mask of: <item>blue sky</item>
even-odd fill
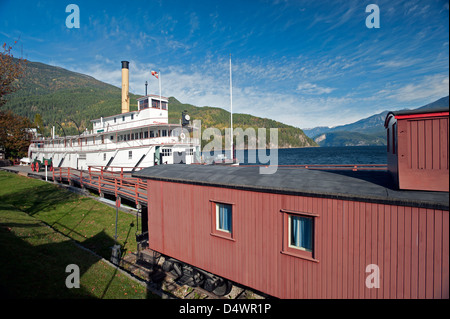
[[[12,43],[21,37],[14,49],[14,55],[49,64],[90,75],[102,81],[120,86],[122,60],[130,60],[130,91],[136,94],[144,94],[145,80],[149,81],[149,93],[158,93],[158,81],[150,75],[151,70],[161,70],[162,95],[175,97],[182,102],[202,106],[217,106],[229,110],[229,54],[233,57],[233,111],[274,119],[301,128],[346,124],[382,111],[418,107],[449,94],[449,2],[441,0],[415,1],[335,0],[331,1],[235,0],[84,1],[36,1],[0,0],[0,43]],[[366,28],[366,6],[373,3],[378,5],[380,13],[380,28]],[[77,4],[80,10],[80,28],[67,28],[65,22],[68,15],[65,10],[69,3]]]

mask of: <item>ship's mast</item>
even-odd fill
[[[233,114],[232,91],[232,70],[231,57],[231,53],[230,56],[230,122],[231,128],[230,133],[231,148],[230,150],[231,154],[231,158],[234,162],[233,142]]]

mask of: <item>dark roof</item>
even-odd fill
[[[421,108],[413,110],[407,110],[391,111],[386,115],[385,122],[385,126],[386,128],[388,124],[388,120],[392,114],[393,116],[404,115],[424,114],[433,113],[449,112],[449,107],[434,107],[432,108]]]
[[[400,115],[419,114],[432,113],[447,112],[449,111],[449,107],[437,107],[433,108],[430,108],[410,110],[402,110],[389,112],[395,115]]]
[[[259,174],[259,167],[251,166],[205,165],[193,165],[174,164],[154,166],[133,173],[133,177],[148,179],[200,185],[230,188],[254,191],[340,199],[389,204],[449,210],[449,192],[412,191],[396,190],[387,171],[347,171],[333,170],[333,171],[285,168],[279,167],[275,174]]]

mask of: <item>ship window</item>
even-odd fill
[[[139,133],[135,133],[135,139],[139,139]]]
[[[167,102],[162,101],[161,104],[161,108],[164,110],[168,109],[167,108]]]
[[[106,161],[106,153],[104,153],[103,156],[103,160]]]
[[[145,131],[144,134],[144,138],[148,138],[148,131]]]
[[[140,104],[140,109],[148,108],[148,99],[143,99],[145,100],[141,100],[139,106]]]
[[[132,159],[132,151],[129,151],[128,156],[129,159]]]
[[[131,120],[135,119],[134,118],[134,114],[131,114]]]
[[[122,116],[122,121],[125,121],[125,116]]]
[[[131,140],[134,140],[134,135],[135,134],[131,133]]]
[[[154,131],[150,131],[150,137],[154,137],[155,136]]]
[[[162,149],[161,153],[163,157],[164,156],[172,156],[172,149]]]
[[[113,136],[110,136],[110,137],[111,142],[114,138]]]
[[[162,135],[163,137],[167,136],[167,130],[162,130]]]
[[[116,118],[114,118],[114,123],[116,123]]]
[[[143,137],[143,132],[140,132],[139,134],[139,138],[142,139]]]

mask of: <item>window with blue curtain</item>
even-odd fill
[[[313,243],[312,239],[313,227],[313,219],[310,217],[306,217],[290,215],[290,246],[311,252]]]
[[[216,218],[217,216],[216,225],[217,229],[223,231],[230,232],[231,234],[232,230],[232,205],[219,203],[216,203]]]

